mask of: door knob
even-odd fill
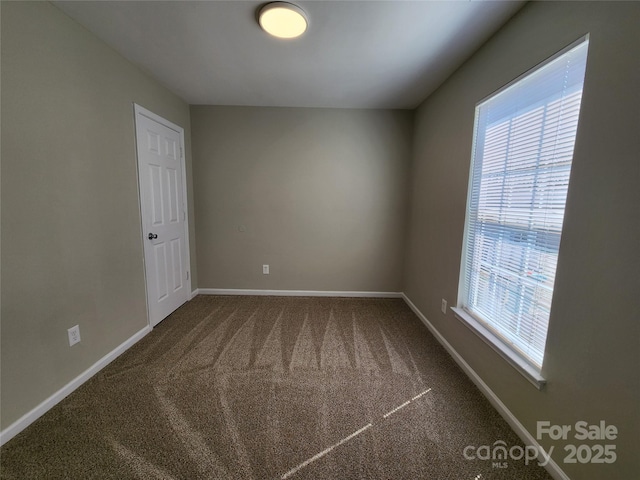
[[[159,236],[158,235],[153,233],[149,233],[148,235],[148,239],[151,240],[155,239]]]

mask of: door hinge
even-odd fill
[[[186,271],[186,279],[189,280],[189,271]]]
[[[180,157],[183,158],[184,158],[183,152],[183,148],[181,144],[180,147]]]
[[[186,213],[187,212],[183,211],[183,221],[186,221]]]

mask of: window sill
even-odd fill
[[[485,327],[468,313],[460,308],[450,307],[458,320],[459,320],[478,336],[503,358],[522,375],[539,390],[542,390],[547,381],[531,366],[498,337]]]

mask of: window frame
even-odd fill
[[[543,364],[539,368],[530,360],[501,336],[498,329],[494,329],[488,322],[480,319],[480,314],[475,315],[464,307],[466,305],[468,288],[467,281],[468,246],[470,239],[470,225],[473,220],[470,214],[474,181],[474,166],[477,147],[485,141],[485,137],[479,139],[479,110],[481,106],[503,92],[546,66],[582,44],[587,43],[586,47],[588,52],[589,35],[587,34],[522,74],[513,80],[484,98],[477,103],[474,113],[474,124],[469,179],[467,190],[467,200],[465,210],[465,219],[458,292],[457,306],[451,308],[456,318],[480,338],[538,389],[544,388],[546,381],[542,374]],[[574,147],[576,141],[579,124],[579,119],[574,140]],[[582,84],[584,89],[585,73]],[[549,325],[552,319],[549,315]]]

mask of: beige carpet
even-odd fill
[[[462,452],[466,446],[492,446],[501,439],[509,446],[523,445],[401,299],[369,299],[199,296],[176,311],[141,341],[1,449],[1,479],[88,479],[92,478],[187,479],[497,479],[535,480],[552,478],[535,462],[509,460],[506,468],[495,468],[490,460],[466,460]]]

